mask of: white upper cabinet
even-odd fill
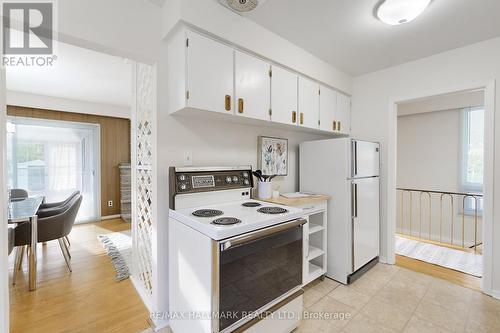
[[[271,121],[286,124],[294,125],[298,124],[297,108],[298,78],[297,74],[291,72],[276,66],[272,66],[271,87],[271,106],[272,112]]]
[[[320,129],[326,131],[335,131],[336,129],[337,103],[337,92],[330,88],[321,85],[320,90]]]
[[[233,101],[233,64],[234,50],[227,46],[193,32],[188,31],[186,43],[186,65],[187,75],[186,90],[187,107],[223,113],[232,113]]]
[[[350,97],[336,91],[311,79],[301,76],[292,69],[286,69],[263,59],[245,52],[236,46],[232,46],[187,27],[181,27],[167,39],[166,59],[168,68],[166,75],[168,109],[170,114],[203,115],[219,117],[225,113],[229,120],[256,124],[262,121],[267,125],[293,125],[289,127],[305,131],[319,131],[332,134],[332,136],[350,134]],[[247,118],[258,121],[251,122]]]
[[[298,121],[299,125],[308,128],[319,129],[319,84],[311,80],[299,76],[298,81]]]
[[[263,120],[270,120],[270,80],[269,73],[270,65],[264,61],[257,58],[235,50],[235,114],[246,117]]]
[[[351,98],[348,96],[338,92],[337,97],[337,109],[335,119],[336,117],[337,125],[336,131],[340,133],[346,134],[350,134],[351,108]]]

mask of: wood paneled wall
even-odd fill
[[[121,163],[130,163],[131,155],[130,146],[130,120],[128,119],[92,115],[66,112],[14,106],[7,106],[7,115],[14,116],[67,121],[98,124],[100,125],[101,171],[101,216],[107,216],[120,214],[120,178],[118,165]],[[113,207],[108,207],[107,203],[111,199],[114,203]]]

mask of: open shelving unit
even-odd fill
[[[327,235],[326,231],[327,227],[327,216],[326,210],[320,210],[311,213],[307,218],[308,220],[304,232],[304,247],[306,250],[304,256],[303,284],[305,285],[322,276],[326,273],[327,251]]]

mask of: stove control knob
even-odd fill
[[[186,181],[187,178],[186,175],[179,175],[178,178],[179,181]]]
[[[234,183],[238,183],[239,182],[239,178],[237,176],[233,176],[232,180]]]
[[[180,184],[179,187],[181,191],[183,191],[187,189],[187,185],[183,183],[184,184]]]
[[[249,185],[250,183],[248,179],[245,179],[244,182],[245,185]]]
[[[248,172],[243,172],[242,175],[243,178],[248,178],[249,176]]]
[[[229,184],[232,182],[232,178],[229,176],[228,175],[225,179],[225,182]]]

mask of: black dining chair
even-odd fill
[[[64,240],[64,239],[71,231],[75,222],[77,214],[83,198],[82,195],[78,194],[66,205],[64,211],[59,214],[38,219],[38,242],[47,242],[53,240],[58,240],[60,248],[70,272],[72,271],[69,250]],[[20,223],[15,229],[14,236],[14,245],[16,248],[16,255],[14,269],[13,285],[15,283],[17,276],[17,271],[21,269],[22,259],[24,251],[24,247],[30,245],[31,231],[29,222]]]
[[[68,205],[74,197],[75,197],[81,193],[78,190],[73,192],[70,196],[63,201],[50,203],[43,203],[37,212],[38,219],[60,214],[66,210]],[[67,244],[67,246],[70,246],[70,242],[68,236],[64,236],[64,240]]]
[[[48,209],[64,206],[68,203],[76,196],[81,192],[77,190],[72,193],[64,200],[59,202],[47,203],[42,203],[40,206],[39,211],[50,210]]]
[[[8,255],[10,255],[11,254],[14,247],[14,240],[15,228],[16,227],[8,225]]]
[[[28,193],[26,190],[22,189],[11,189],[10,192],[10,199],[13,200],[18,200],[28,198]]]

